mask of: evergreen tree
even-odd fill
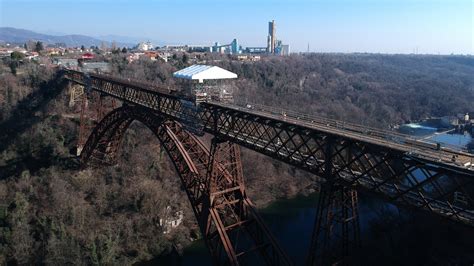
[[[39,41],[37,42],[36,42],[35,46],[35,50],[36,52],[40,52],[40,51],[44,50],[43,43]]]

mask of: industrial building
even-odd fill
[[[206,45],[166,45],[158,49],[159,51],[172,52],[209,52],[213,53],[237,55],[242,54],[270,54],[286,56],[290,54],[290,44],[282,44],[284,43],[276,38],[276,24],[273,19],[268,25],[267,45],[260,47],[247,47],[243,48],[239,43],[238,39],[234,38],[230,43],[222,44],[219,42],[215,42],[212,46]],[[141,43],[137,46],[139,51],[146,51],[152,49],[152,45],[148,43]]]
[[[210,47],[210,51],[214,53],[229,54],[239,54],[243,53],[252,54],[270,54],[281,55],[285,56],[290,54],[290,44],[285,44],[280,40],[277,39],[276,34],[276,24],[274,20],[269,22],[268,26],[267,47],[247,47],[244,49],[240,46],[237,39],[233,39],[231,43],[222,45],[218,42],[215,42],[213,46]]]
[[[276,25],[274,20],[273,19],[270,23],[269,21],[269,28],[267,40],[267,52],[274,54],[275,52],[276,34]]]
[[[215,53],[230,54],[237,54],[241,53],[242,49],[241,48],[238,44],[238,40],[237,39],[233,39],[233,40],[230,44],[226,44],[222,45],[218,42],[214,42],[216,43],[211,47],[210,51]]]
[[[286,56],[290,54],[290,45],[286,44],[282,44],[284,43],[282,41],[277,39],[276,34],[276,24],[274,20],[272,20],[269,24],[268,30],[267,43],[267,52],[271,54]]]

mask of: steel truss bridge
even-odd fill
[[[136,120],[144,124],[154,133],[168,153],[175,166],[192,207],[202,235],[216,265],[244,265],[249,264],[288,265],[292,264],[256,211],[246,193],[241,163],[239,145],[307,171],[321,177],[321,192],[318,202],[318,210],[307,260],[309,265],[339,263],[346,264],[350,262],[351,250],[359,248],[359,225],[357,204],[357,191],[370,192],[395,204],[427,212],[469,226],[474,226],[474,180],[473,155],[468,153],[426,143],[401,134],[323,118],[308,117],[274,110],[270,108],[251,106],[243,107],[215,102],[204,102],[196,106],[185,97],[156,88],[149,84],[102,75],[65,70],[64,77],[69,80],[70,104],[79,103],[81,112],[78,146],[78,154],[82,163],[92,165],[114,164],[125,132],[132,122]],[[213,135],[211,147],[207,147],[197,136],[206,133]]]

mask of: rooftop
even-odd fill
[[[237,78],[237,74],[224,69],[217,66],[203,65],[193,65],[173,73],[173,77],[192,80],[198,80],[200,84],[205,80],[228,79],[232,79]]]

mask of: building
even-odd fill
[[[45,53],[50,56],[59,55],[63,55],[65,51],[65,50],[66,49],[62,48],[49,47],[45,49]]]
[[[275,52],[276,38],[276,25],[274,20],[273,19],[270,23],[269,21],[269,28],[267,40],[267,51],[272,54],[276,53]]]
[[[254,62],[262,60],[260,59],[262,58],[258,55],[238,55],[234,58],[237,59],[239,61],[250,62]]]
[[[56,65],[65,67],[71,69],[77,69],[78,67],[78,61],[77,59],[65,58],[55,58],[54,60],[54,64]]]
[[[280,55],[285,56],[291,55],[290,54],[290,46],[289,44],[283,45],[282,43],[280,51]]]
[[[92,73],[108,73],[111,71],[111,67],[109,63],[105,62],[83,62],[81,67],[82,71]]]
[[[266,47],[246,47],[245,49],[245,53],[254,54],[263,54],[268,52],[268,48]]]
[[[233,41],[231,43],[231,53],[234,54],[239,54],[240,52],[240,47],[239,47],[237,39],[233,39]]]
[[[94,59],[94,54],[90,53],[85,53],[81,55],[81,59],[88,60]]]
[[[143,53],[143,57],[144,56],[148,58],[153,61],[156,61],[158,57],[158,53],[153,51],[147,51]]]
[[[29,60],[31,60],[37,58],[38,58],[39,54],[38,52],[29,52],[25,54],[27,55],[26,56],[25,58]]]
[[[152,50],[153,48],[153,47],[152,43],[148,41],[149,42],[142,42],[137,45],[137,50],[144,51]]]
[[[213,100],[213,101],[232,102],[233,98],[232,87],[229,82],[225,82],[225,80],[233,79],[237,79],[237,74],[216,66],[206,65],[193,65],[173,73],[173,77],[178,78],[184,87],[195,99],[196,103]]]
[[[144,55],[144,53],[140,53],[136,52],[137,53],[132,53],[128,55],[127,54],[127,59],[128,63],[132,63],[132,62],[137,60],[141,57],[140,56]]]
[[[188,51],[189,47],[186,45],[166,45],[162,47],[159,50],[167,52],[184,52]]]
[[[213,46],[210,47],[210,51],[214,53],[229,54],[240,54],[241,52],[241,48],[238,43],[238,41],[237,39],[233,39],[233,40],[231,43],[227,44],[222,44],[222,46],[219,42],[215,42]]]
[[[167,234],[171,232],[171,230],[179,226],[183,221],[184,215],[183,211],[177,211],[173,213],[172,210],[171,206],[167,206],[164,213],[164,217],[159,219],[159,224],[163,229],[163,234]]]

